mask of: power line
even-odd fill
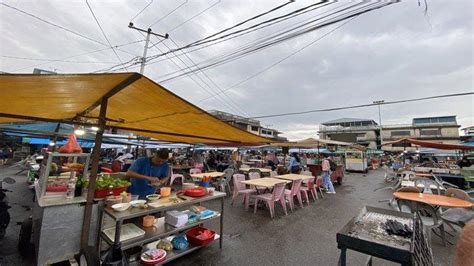
[[[181,50],[186,49],[204,44],[210,42],[215,41],[213,40],[209,40],[205,42],[203,42],[203,41],[212,37],[218,34],[226,31],[237,26],[237,25],[241,25],[245,22],[240,22],[240,23],[216,33],[201,39],[193,42],[189,44],[178,48],[173,50],[175,52]],[[327,0],[323,0],[325,1],[320,3],[310,5],[297,10],[298,11],[292,11],[292,12],[285,15],[283,16],[289,16],[293,14],[295,12],[300,12],[305,9],[309,8],[312,6],[319,5],[323,3],[327,2]],[[243,30],[246,30],[269,22],[268,20],[263,22],[262,22],[244,29]],[[268,14],[269,11],[266,12],[258,15],[252,18],[245,20],[249,21],[264,14]],[[164,55],[163,54],[160,54],[152,56],[151,55],[150,59],[154,59]],[[291,1],[285,4],[286,5],[292,2]],[[273,21],[275,19],[273,18],[269,20]],[[281,8],[283,6],[280,6],[276,8]],[[166,53],[171,53],[170,51]],[[239,32],[242,31],[242,30],[239,30]],[[234,33],[230,33],[231,35]],[[281,15],[279,18],[282,17]]]
[[[207,11],[213,7],[221,2],[221,0],[216,1],[216,2],[205,9],[181,23],[170,29],[168,32],[169,33],[184,25],[186,23],[199,16]]]
[[[212,42],[217,40],[224,39],[230,36],[243,32],[250,30],[257,27],[277,21],[281,22],[282,21],[287,17],[291,17],[296,15],[300,15],[306,13],[309,8],[310,11],[320,7],[324,7],[326,5],[321,5],[323,4],[327,2],[328,1],[323,1],[321,2],[309,5],[299,9],[280,16],[275,17],[259,23],[253,25],[246,28],[234,31],[225,35],[220,36],[212,39],[211,36],[213,36],[217,35],[217,33],[207,37],[197,42],[193,43],[189,45],[190,47],[203,44]]]
[[[221,87],[205,73],[206,72],[201,70],[200,73],[201,73],[217,88],[219,92],[216,93],[214,90],[214,95],[220,94],[221,93],[225,95],[229,100],[240,112],[246,116],[250,116],[247,112],[240,107],[230,96],[223,91]],[[182,50],[182,54],[186,56],[191,62],[195,67],[196,65],[196,64],[192,58],[184,52]],[[180,47],[179,46],[172,38],[168,38],[174,43],[176,47]],[[165,45],[168,49],[170,48]],[[209,85],[207,86],[210,88],[211,88]]]
[[[153,0],[151,0],[147,5],[132,18],[128,21],[132,21],[131,22],[136,18],[153,3]]]
[[[87,0],[85,0],[86,3],[90,11],[94,18],[94,19],[99,27],[102,34],[106,40],[112,50],[119,61],[119,62],[123,64],[122,60],[121,59],[113,47],[106,35],[102,27],[94,13],[90,5]]]
[[[112,63],[116,64],[116,62],[112,62],[94,61],[80,61],[62,60],[49,59],[41,58],[35,58],[21,57],[5,55],[0,55],[0,57],[14,59],[22,60],[37,61],[57,62],[74,63],[80,63],[89,64],[93,63],[104,64],[112,64]]]
[[[387,4],[379,5],[374,7],[368,8],[371,4],[362,8],[358,8],[357,10],[362,9],[362,10],[356,12],[352,11],[346,13],[327,20],[322,23],[318,24],[312,25],[304,29],[291,33],[291,32],[300,27],[286,31],[287,34],[280,36],[281,34],[270,37],[266,40],[256,45],[250,45],[243,49],[238,50],[229,54],[225,54],[217,57],[217,61],[205,64],[205,62],[201,62],[202,66],[201,65],[200,69],[207,69],[228,63],[238,59],[249,55],[259,51],[270,47],[280,43],[297,37],[313,31],[339,22],[385,6],[392,3]],[[197,71],[196,69],[191,69],[191,70],[171,77],[160,81],[161,83],[166,82],[170,80],[175,79],[183,75]],[[328,17],[334,14],[331,14],[324,17]],[[334,13],[340,12],[340,10]],[[320,20],[321,18],[315,19]]]
[[[328,32],[317,38],[299,49],[293,52],[272,64],[266,67],[260,71],[256,73],[251,75],[243,80],[223,90],[223,92],[227,91],[240,85],[260,75],[276,66],[286,60],[307,48],[318,42],[329,35],[350,22],[356,18],[356,17],[351,18],[351,19],[346,21],[340,25],[334,28]],[[203,99],[197,102],[199,103],[212,98],[216,96],[214,95]]]
[[[150,25],[149,28],[150,28],[167,17],[173,13],[188,2],[188,0],[186,0],[174,9],[168,13],[164,16],[160,18]]]
[[[352,109],[360,108],[365,107],[376,106],[380,104],[383,105],[388,105],[395,104],[412,102],[428,100],[435,99],[453,97],[465,96],[470,95],[474,95],[474,92],[466,92],[462,93],[448,94],[432,96],[408,99],[392,101],[386,101],[382,103],[373,103],[357,105],[348,106],[340,107],[336,107],[324,109],[319,109],[304,111],[273,114],[259,116],[251,117],[249,118],[256,119],[287,116],[299,115],[312,113],[323,112]]]
[[[102,45],[106,45],[106,44],[97,40],[91,38],[82,34],[66,28],[57,24],[54,23],[46,20],[35,15],[27,12],[18,8],[12,6],[5,3],[0,3],[2,5],[17,11],[31,17],[43,22],[47,24],[58,28],[63,30],[80,37],[88,40]]]
[[[109,47],[105,47],[107,48],[103,48],[91,51],[78,54],[58,59],[52,59],[55,61],[60,61],[69,59],[77,57],[91,54],[104,51],[106,50],[110,50],[111,48]],[[13,70],[13,72],[20,71],[26,69],[32,68],[48,64],[51,62],[44,62],[46,63],[42,63],[28,66]],[[125,46],[136,43],[142,42],[145,40],[137,40],[139,41],[135,41],[127,43],[114,46],[114,48]]]
[[[214,94],[211,92],[194,79],[191,75],[188,75],[188,77],[200,87],[204,90],[211,95]],[[231,109],[235,111],[240,112],[222,98],[222,103],[224,103]],[[212,89],[208,83],[202,79],[199,75],[195,74],[201,81],[203,83],[212,90]],[[176,56],[177,59],[187,67],[189,66],[178,56]],[[182,68],[172,59],[169,60],[176,65],[180,70]],[[152,46],[154,47],[161,52],[162,52],[156,45]],[[163,43],[168,49],[170,48],[166,46],[167,45]],[[140,34],[142,34],[141,31]],[[152,44],[154,43],[152,42],[151,42]]]
[[[292,16],[284,18],[284,19],[267,24],[258,28],[255,28],[251,30],[241,33],[238,34],[226,39],[217,41],[213,43],[202,46],[200,46],[197,48],[187,51],[187,53],[190,53],[198,51],[208,47],[213,46],[226,41],[249,34],[249,33],[265,28],[281,22],[295,17],[311,11],[313,11],[318,8],[326,6],[332,4],[336,3],[334,2],[330,2],[324,6],[320,6]],[[148,65],[154,64],[162,61],[165,59],[160,59],[162,60],[156,60],[152,62],[148,63]],[[248,45],[244,45],[234,50],[238,51],[244,47],[248,47]],[[255,42],[259,40],[265,39],[265,37],[261,37],[251,42]],[[274,32],[268,35],[270,35],[275,34],[282,31],[283,30],[279,30],[276,32]],[[290,27],[302,23],[300,22],[291,25]],[[178,72],[173,72],[175,73],[169,73],[165,76],[173,74]],[[340,6],[348,5],[350,3],[346,3]],[[323,14],[329,12],[327,11],[322,13],[320,14]],[[154,57],[159,57],[159,55],[155,55]]]

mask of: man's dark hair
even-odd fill
[[[169,158],[169,150],[167,149],[159,149],[161,150],[156,150],[155,153],[156,156],[161,159],[166,160]]]

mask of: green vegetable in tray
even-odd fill
[[[98,177],[96,180],[96,189],[103,189],[108,188],[111,186],[113,187],[111,188],[127,187],[131,185],[129,181],[121,179],[111,177],[110,175],[105,175],[107,176]],[[85,187],[88,187],[89,183],[89,181],[85,181],[84,184]]]

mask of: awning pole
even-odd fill
[[[87,201],[85,206],[83,224],[82,232],[81,237],[81,249],[85,251],[88,246],[88,243],[93,203],[96,185],[96,179],[98,170],[98,166],[100,157],[100,152],[102,141],[103,134],[105,129],[106,121],[107,104],[108,98],[103,97],[101,101],[100,107],[100,111],[98,123],[98,130],[96,133],[94,147],[92,152],[91,173],[90,171],[89,185],[87,197]]]

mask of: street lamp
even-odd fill
[[[382,130],[381,113],[380,105],[384,103],[384,100],[380,100],[376,101],[373,101],[373,104],[377,104],[378,105],[379,121],[379,126],[380,142],[380,149],[382,150],[383,139]]]

